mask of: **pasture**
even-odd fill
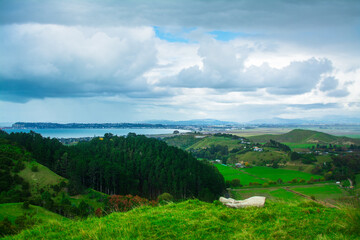
[[[263,180],[250,175],[244,173],[239,170],[229,166],[225,166],[221,164],[215,164],[215,165],[222,175],[224,176],[225,180],[230,180],[230,181],[234,179],[240,179],[240,183],[243,185],[249,185],[250,182],[257,182],[262,184],[262,183],[266,182]]]
[[[266,180],[273,181],[277,181],[279,178],[286,182],[290,181],[294,179],[300,180],[303,179],[307,181],[311,179],[312,178],[316,179],[320,179],[323,177],[319,175],[315,175],[308,173],[297,171],[278,168],[263,167],[257,166],[258,167],[248,168],[244,169],[246,172],[259,178],[262,178]]]

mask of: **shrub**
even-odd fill
[[[164,193],[158,196],[158,200],[159,202],[163,201],[167,201],[168,202],[173,201],[174,197],[169,193]]]
[[[265,187],[269,187],[269,184],[267,183],[263,183],[263,185],[261,186]]]
[[[240,182],[240,179],[233,179],[230,184],[232,187],[241,187],[242,186]]]
[[[108,197],[107,205],[107,209],[111,212],[125,212],[137,207],[147,205],[155,206],[158,203],[154,201],[149,201],[148,199],[139,197],[140,196],[126,195],[127,196],[119,195],[113,195]]]
[[[38,172],[38,166],[34,165],[31,167],[31,171],[34,172]]]
[[[23,209],[29,209],[30,204],[29,201],[25,201],[22,206]]]

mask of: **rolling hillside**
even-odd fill
[[[265,207],[261,208],[234,209],[228,208],[218,203],[207,203],[196,200],[190,200],[177,204],[173,203],[158,207],[141,207],[125,213],[114,213],[102,218],[91,218],[86,220],[74,222],[55,222],[50,225],[42,225],[33,229],[24,231],[20,234],[6,239],[42,239],[46,238],[57,239],[178,239],[359,239],[358,231],[353,230],[353,223],[344,210],[325,208],[317,204],[308,202],[280,203],[266,203]],[[355,222],[356,226],[360,225]]]
[[[267,142],[271,139],[279,142],[286,143],[309,144],[330,144],[349,145],[353,144],[360,145],[360,139],[356,139],[345,137],[340,137],[320,132],[309,130],[296,129],[287,133],[278,135],[273,135],[269,134],[250,137],[248,138],[257,143],[263,143]]]

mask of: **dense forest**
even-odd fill
[[[57,139],[44,138],[35,132],[25,133],[14,133],[8,134],[1,132],[1,137],[17,143],[29,151],[36,160],[58,174],[70,180],[69,189],[70,193],[75,194],[85,188],[91,188],[109,194],[131,194],[153,199],[162,193],[167,192],[179,199],[194,197],[204,200],[211,201],[223,193],[225,186],[224,179],[217,169],[211,165],[197,160],[189,153],[175,147],[169,147],[165,142],[130,133],[125,137],[120,137],[107,134],[102,138],[95,138],[89,142],[81,142],[74,146],[63,146]]]

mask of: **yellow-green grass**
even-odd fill
[[[272,181],[275,181],[280,178],[281,179],[285,182],[291,181],[291,180],[295,178],[299,180],[303,179],[307,181],[308,179],[309,181],[312,177],[315,179],[320,179],[323,177],[319,175],[315,175],[308,173],[297,171],[278,168],[264,167],[263,167],[257,166],[259,167],[247,168],[243,170],[257,177],[268,179]]]
[[[196,200],[190,200],[185,202],[157,207],[141,207],[125,213],[114,213],[102,218],[91,218],[86,220],[74,222],[57,222],[46,225],[42,225],[33,229],[24,231],[19,235],[4,239],[125,239],[358,239],[360,236],[347,231],[348,222],[345,213],[341,210],[296,203],[266,203],[265,207],[261,208],[231,209],[219,204],[206,203]]]
[[[29,181],[30,185],[34,184],[40,187],[48,186],[57,184],[63,181],[67,182],[68,180],[58,175],[46,167],[34,161],[32,162],[25,162],[25,164],[26,168],[19,173],[19,176],[23,177],[25,181]],[[31,170],[32,166],[37,166],[38,170],[36,173]]]
[[[24,162],[26,167],[21,171],[19,172],[19,176],[21,176],[25,181],[29,182],[32,195],[36,195],[41,188],[51,191],[50,186],[50,185],[54,185],[58,184],[63,181],[67,183],[69,181],[68,180],[58,175],[46,167],[34,161],[32,162]],[[31,170],[32,166],[37,166],[38,170],[36,173]]]
[[[292,151],[293,151],[311,148],[312,146],[316,146],[316,144],[302,143],[295,143],[285,142],[282,144],[284,144],[290,147]]]
[[[239,170],[229,166],[225,166],[221,164],[215,164],[215,165],[221,174],[224,176],[225,180],[230,180],[230,181],[234,179],[240,179],[240,183],[243,185],[249,185],[250,182],[254,183],[255,182],[262,183],[266,182],[263,180],[244,173],[240,171]]]
[[[240,141],[240,140],[233,139],[225,137],[211,136],[210,137],[206,137],[187,148],[188,149],[192,148],[195,149],[207,148],[211,146],[211,145],[215,145],[228,146],[228,149],[231,150],[240,146],[241,146]]]
[[[0,204],[0,221],[4,219],[6,216],[13,224],[15,220],[15,219],[25,213],[32,213],[36,214],[34,216],[44,222],[49,221],[57,221],[55,220],[64,221],[69,220],[69,219],[38,206],[31,205],[30,204],[29,209],[23,209],[22,207],[23,203],[3,203],[5,204]]]
[[[290,164],[288,163],[282,168],[284,169],[298,171],[309,173],[315,168],[315,165],[306,164],[302,164],[302,163],[298,161],[296,162],[291,162]]]
[[[239,200],[244,199],[255,196],[263,196],[267,198],[266,202],[267,201],[285,201],[283,202],[290,201],[300,201],[304,200],[303,198],[298,195],[297,195],[282,188],[267,188],[269,189],[263,188],[256,188],[252,189],[243,189],[236,190],[231,192],[233,198]]]
[[[290,188],[293,190],[309,196],[313,196],[316,198],[315,199],[327,201],[334,203],[341,198],[347,196],[349,196],[348,192],[342,189],[338,186],[335,184],[323,184],[325,185],[320,185],[294,186]]]
[[[267,161],[283,159],[284,160],[289,160],[289,158],[287,154],[283,152],[278,151],[264,152],[258,152],[250,151],[252,152],[247,152],[244,154],[240,154],[233,157],[232,158],[232,162],[240,162],[242,161],[256,164],[257,163],[261,161]]]

